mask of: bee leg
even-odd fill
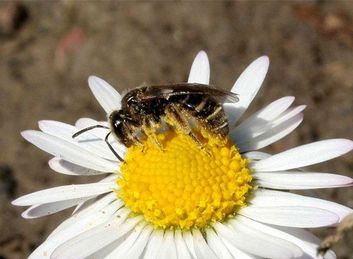
[[[166,111],[167,122],[168,124],[172,124],[174,126],[184,134],[189,136],[199,147],[202,151],[204,151],[207,155],[211,156],[211,153],[205,147],[202,142],[193,132],[185,116],[180,108],[174,105],[170,105]]]
[[[159,126],[155,123],[154,123],[152,118],[146,118],[143,123],[142,128],[143,131],[149,139],[150,137],[154,143],[160,150],[164,151],[164,148],[162,144],[158,139],[156,134],[156,130],[155,129]]]
[[[130,125],[126,124],[124,126],[124,130],[127,140],[132,144],[136,144],[142,146],[143,146],[143,143],[138,136],[137,137],[135,133],[136,131],[137,130]]]
[[[136,136],[131,137],[133,138],[134,142],[138,144],[140,146],[144,147],[143,142]]]

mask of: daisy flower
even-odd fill
[[[175,130],[170,129],[157,134],[158,140],[163,143],[164,149],[160,149],[148,138],[140,145],[125,147],[112,136],[108,139],[112,147],[125,162],[120,162],[105,143],[105,137],[110,129],[95,128],[72,139],[73,134],[85,128],[95,125],[109,126],[108,122],[82,118],[73,125],[55,121],[39,121],[40,131],[29,130],[22,132],[22,136],[32,144],[54,156],[49,162],[49,166],[58,173],[77,176],[102,175],[103,179],[96,183],[69,185],[52,188],[25,195],[13,201],[14,206],[31,206],[21,215],[25,218],[36,218],[52,214],[68,208],[75,207],[72,215],[57,227],[49,236],[29,257],[34,258],[236,258],[315,258],[319,239],[305,229],[337,225],[352,209],[330,201],[299,195],[288,191],[295,190],[345,187],[353,185],[352,178],[335,174],[307,171],[304,167],[326,161],[342,155],[353,149],[353,142],[345,139],[329,139],[299,146],[274,155],[258,151],[290,134],[303,120],[304,105],[292,106],[295,97],[287,96],[274,101],[239,123],[239,119],[246,110],[259,90],[267,72],[269,64],[268,57],[264,56],[252,62],[240,76],[231,90],[239,96],[239,102],[223,104],[230,128],[229,136],[224,140],[211,136],[199,129],[198,133],[203,135],[203,144],[210,154],[206,153],[187,136]],[[104,80],[91,76],[88,81],[90,89],[109,117],[112,111],[121,109],[121,95]],[[188,79],[189,83],[209,84],[210,70],[206,53],[202,51],[194,59]],[[324,258],[335,258],[335,254],[330,250]]]

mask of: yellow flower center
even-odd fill
[[[121,167],[121,175],[117,181],[119,188],[117,194],[134,213],[143,215],[146,220],[158,228],[172,228],[189,229],[194,227],[202,228],[214,221],[221,221],[235,214],[239,208],[246,205],[246,196],[251,188],[250,183],[252,179],[247,165],[248,161],[242,158],[236,147],[227,139],[215,138],[203,133],[203,150],[191,138],[183,134],[169,131],[157,135],[158,139],[163,146],[162,151],[151,139],[147,139],[143,146],[133,146],[128,149],[125,160]]]

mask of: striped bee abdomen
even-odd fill
[[[184,107],[192,117],[196,118],[198,122],[201,126],[206,128],[209,131],[214,134],[219,134],[223,136],[227,135],[229,131],[228,121],[224,111],[223,106],[210,96],[206,95],[196,95],[189,94],[182,102]]]

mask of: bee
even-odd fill
[[[204,148],[198,136],[194,133],[189,121],[193,121],[213,135],[218,135],[224,137],[229,134],[229,127],[227,118],[222,105],[225,102],[237,102],[238,98],[237,94],[215,88],[209,85],[198,84],[194,83],[182,83],[180,84],[160,85],[142,86],[129,91],[123,97],[121,103],[121,109],[113,111],[108,115],[109,127],[98,125],[92,126],[81,130],[74,134],[73,138],[87,131],[97,127],[110,129],[110,131],[106,136],[105,140],[111,150],[120,161],[124,161],[113,149],[108,140],[109,135],[112,133],[116,139],[127,147],[137,144],[142,144],[145,138],[151,138],[158,147],[163,148],[159,142],[156,134],[163,122],[176,128],[184,134],[189,136],[200,148]]]

